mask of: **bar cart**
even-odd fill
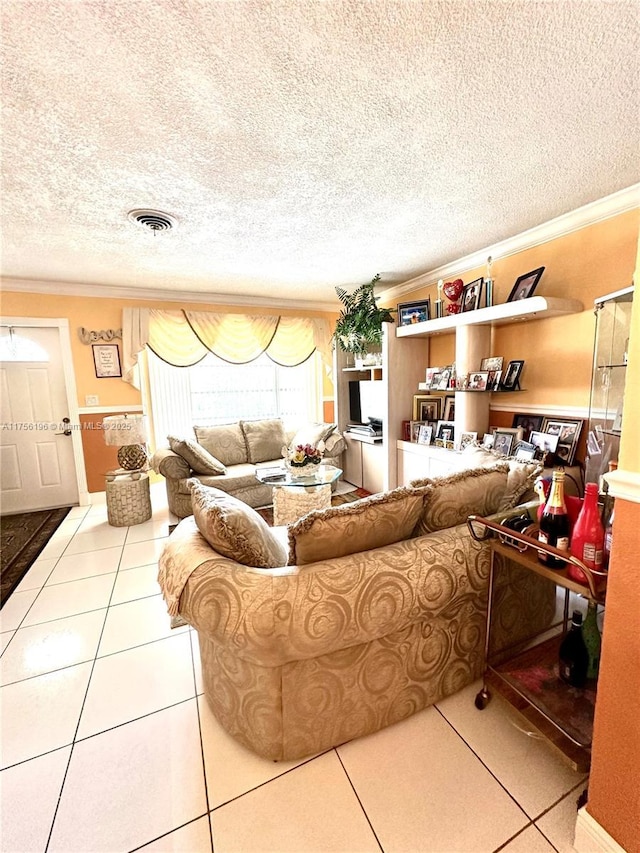
[[[467,522],[472,537],[478,541],[488,540],[491,548],[491,560],[485,648],[485,666],[483,687],[476,696],[475,706],[482,711],[491,699],[490,687],[501,695],[556,748],[575,770],[585,773],[589,768],[596,694],[596,684],[594,679],[583,688],[571,687],[559,679],[557,663],[560,643],[570,621],[569,606],[571,592],[577,593],[598,605],[604,606],[606,590],[606,573],[589,570],[581,561],[567,553],[541,543],[536,539],[479,516],[471,515]],[[527,570],[532,571],[564,589],[564,609],[562,621],[552,626],[542,634],[496,653],[491,651],[491,626],[496,564],[507,565],[509,561]],[[566,568],[550,569],[538,561],[538,551],[546,552],[582,570],[588,582],[587,587],[568,577]]]

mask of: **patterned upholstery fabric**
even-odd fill
[[[544,471],[541,462],[527,462],[505,457],[504,455],[473,442],[465,448],[460,455],[459,462],[460,471],[470,467],[493,466],[508,463],[509,467],[506,489],[502,497],[499,510],[506,510],[518,504],[535,498],[535,493],[533,488],[536,478]]]
[[[464,522],[471,513],[486,517],[497,511],[506,487],[509,467],[507,463],[502,463],[490,468],[471,469],[444,477],[412,481],[411,487],[418,489],[429,487],[430,493],[424,505],[424,509],[416,527],[415,536],[455,526]]]
[[[289,527],[290,565],[303,565],[372,549],[406,539],[411,535],[422,510],[424,496],[404,487],[392,491],[376,495],[345,505],[311,512]]]
[[[253,422],[243,421],[240,424],[245,437],[248,461],[255,464],[281,458],[283,446],[287,445],[285,432],[281,419],[266,419]]]
[[[160,560],[160,582],[165,598],[198,632],[206,697],[217,719],[230,734],[249,749],[271,760],[290,760],[313,754],[396,722],[461,689],[482,673],[490,554],[488,544],[474,542],[464,525],[352,555],[307,565],[260,570],[245,567],[212,551],[208,560],[193,519],[185,519],[169,539]],[[548,611],[555,601],[555,588],[531,592],[543,579],[531,573],[511,586],[506,575],[500,589],[500,625],[515,625],[518,639],[548,624]]]
[[[325,441],[329,436],[333,434],[337,427],[335,423],[330,424],[324,423],[315,423],[304,426],[298,429],[291,439],[289,445],[294,447],[300,444],[304,445],[309,444],[315,446],[321,441]]]
[[[192,470],[197,474],[212,475],[223,475],[226,471],[225,466],[202,446],[196,442],[178,438],[173,436],[167,436],[171,450],[186,460]]]
[[[287,565],[287,551],[272,533],[269,527],[259,514],[245,503],[216,489],[202,485],[196,480],[192,480],[191,494],[194,517],[199,531],[215,551],[244,565],[262,568],[269,568]]]
[[[244,434],[239,423],[210,427],[194,426],[194,431],[197,441],[213,456],[222,462],[225,466],[229,466],[247,462],[248,458]]]

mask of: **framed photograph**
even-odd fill
[[[438,420],[436,427],[436,431],[435,435],[436,439],[443,442],[448,441],[453,441],[455,428],[454,423],[450,421]]]
[[[481,360],[480,371],[488,371],[501,370],[503,366],[503,359],[502,355],[497,357],[492,357],[484,358]]]
[[[460,440],[459,445],[461,450],[462,450],[469,445],[475,443],[477,440],[477,432],[467,431],[469,432],[462,432],[460,436]]]
[[[425,300],[398,304],[397,308],[398,326],[405,326],[426,321],[430,319],[430,299],[428,298]]]
[[[444,408],[442,416],[444,421],[454,421],[455,417],[455,396],[446,396],[444,400]]]
[[[418,442],[420,428],[423,426],[431,426],[433,425],[423,421],[412,420],[410,423],[410,441],[414,443]]]
[[[524,360],[515,360],[509,362],[504,372],[500,387],[504,390],[519,390],[519,380],[524,364]]]
[[[523,441],[524,442],[519,442],[514,451],[514,456],[517,461],[534,461],[536,449],[534,445]]]
[[[448,390],[450,382],[452,371],[451,367],[445,367],[442,371],[438,376],[438,385],[436,386],[436,390]],[[432,390],[434,387],[432,384]]]
[[[487,385],[487,390],[492,391],[498,391],[500,387],[500,383],[502,374],[502,370],[488,370]]]
[[[427,367],[425,375],[425,383],[427,387],[431,388],[432,386],[433,379],[435,375],[441,373],[444,368],[442,367]]]
[[[440,418],[441,408],[441,397],[426,395],[413,395],[413,421],[426,421],[431,420],[436,421]]]
[[[558,442],[558,436],[544,433],[545,432],[531,431],[529,438],[529,442],[533,444],[542,453],[555,452]]]
[[[411,441],[411,429],[410,424],[412,423],[408,420],[402,420],[402,440],[407,441],[407,442]]]
[[[493,449],[497,452],[507,456],[511,455],[511,450],[514,443],[514,436],[511,432],[499,429],[497,429],[494,434],[494,440]]]
[[[517,278],[517,279],[508,298],[508,302],[516,301],[528,298],[533,295],[535,289],[546,267],[542,266]]]
[[[543,416],[523,414],[515,414],[513,418],[512,427],[516,428],[521,427],[523,431],[523,440],[527,442],[532,431],[541,431]]]
[[[95,373],[97,378],[122,377],[119,353],[119,349],[117,344],[96,345],[92,345]]]
[[[418,432],[418,436],[417,443],[423,445],[427,445],[431,444],[432,437],[433,431],[433,426],[430,424],[422,424]]]
[[[468,390],[481,391],[487,390],[487,383],[489,376],[489,371],[478,371],[469,375],[469,379]]]
[[[494,436],[493,432],[486,432],[483,437],[482,446],[487,449],[492,449],[494,444]]]
[[[578,420],[558,418],[544,418],[542,425],[542,432],[552,436],[557,436],[558,440],[554,452],[564,460],[569,465],[573,464],[578,441],[583,425],[583,420]]]
[[[429,388],[432,390],[436,390],[439,388],[442,376],[443,370],[445,369],[441,368],[438,371],[432,374],[431,381]]]
[[[480,277],[466,285],[463,290],[461,300],[462,312],[466,312],[474,310],[480,307],[480,302],[484,278]]]

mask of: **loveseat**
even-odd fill
[[[190,482],[195,478],[204,484],[219,489],[253,507],[265,506],[272,503],[272,487],[256,480],[256,469],[282,465],[282,447],[323,443],[325,464],[341,467],[341,456],[346,447],[346,442],[334,423],[310,424],[293,431],[286,431],[281,419],[263,419],[209,427],[194,426],[195,441],[168,435],[169,447],[158,450],[151,459],[151,467],[165,478],[169,510],[181,519],[192,514]]]
[[[501,518],[511,513],[531,483],[515,482],[509,464],[499,464],[397,489],[327,510],[314,511],[286,528],[268,528],[255,511],[218,491],[193,482],[193,517],[184,519],[170,537],[160,558],[159,581],[171,616],[180,616],[198,631],[206,698],[216,718],[233,737],[255,752],[273,760],[294,759],[313,754],[394,723],[459,690],[482,674],[490,558],[488,544],[474,541],[464,521],[470,513]],[[555,607],[555,584],[514,566],[514,572],[497,572],[492,641],[496,649],[550,625]]]

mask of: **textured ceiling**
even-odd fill
[[[2,275],[12,277],[325,303],[335,299],[334,286],[358,286],[380,271],[384,285],[399,283],[639,181],[639,3],[610,0],[462,0],[386,2],[358,0],[234,1],[214,0],[2,0]],[[127,221],[127,210],[142,207],[160,208],[178,218],[175,231],[155,235]]]

